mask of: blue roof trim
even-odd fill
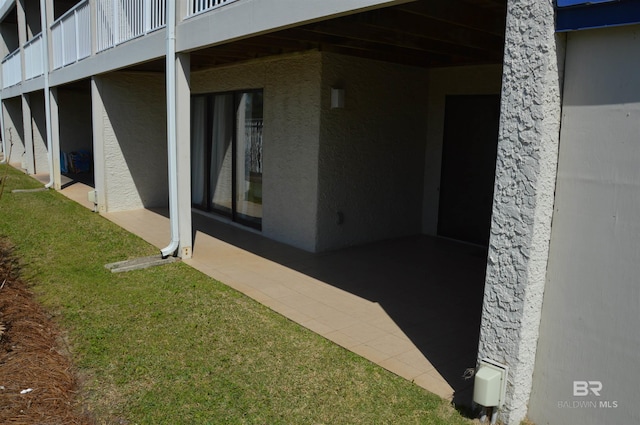
[[[556,31],[563,32],[584,29],[626,25],[640,23],[640,0],[620,0],[616,1],[606,0],[593,0],[588,2],[573,0],[558,0],[556,14]]]
[[[600,3],[619,1],[620,0],[592,0],[588,1],[582,0],[557,0],[557,7],[561,8],[562,7],[567,7],[581,5],[588,5]]]

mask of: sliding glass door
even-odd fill
[[[196,208],[221,214],[243,224],[260,229],[262,218],[262,150],[263,144],[262,133],[263,125],[262,90],[221,93],[193,96],[192,101],[192,204]]]

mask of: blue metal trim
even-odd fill
[[[621,1],[608,1],[595,4],[583,5],[578,5],[571,7],[558,7],[556,11],[556,31],[563,32],[584,29],[626,25],[640,23],[640,0],[623,0]],[[564,3],[576,2],[576,0],[564,0]],[[560,6],[560,0],[558,0],[558,6]]]
[[[583,0],[557,0],[557,6],[558,8],[575,6],[586,6],[594,4],[601,3],[618,1],[620,0],[591,0],[587,1]]]

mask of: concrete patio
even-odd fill
[[[193,258],[184,262],[239,291],[303,326],[436,394],[460,404],[470,404],[473,379],[464,379],[465,369],[475,367],[482,302],[486,255],[486,249],[443,239],[421,236],[409,237],[319,254],[312,254],[265,238],[258,234],[201,214],[193,212],[194,239]],[[136,210],[104,214],[106,218],[146,240],[159,248],[169,243],[169,222],[165,211]],[[62,189],[63,194],[90,208],[86,195],[90,187],[77,183]]]

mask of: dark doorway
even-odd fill
[[[438,235],[485,246],[488,245],[494,185],[500,108],[500,97],[496,95],[466,95],[462,96],[447,96],[446,100],[438,225]]]

